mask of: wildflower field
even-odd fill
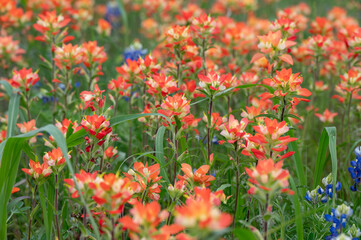
[[[13,239],[61,240],[65,239],[204,240],[230,239],[249,240],[298,239],[359,240],[361,235],[361,38],[361,2],[357,0],[210,0],[0,0],[0,240]]]

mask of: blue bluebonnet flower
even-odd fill
[[[106,20],[111,24],[112,28],[117,28],[121,26],[120,21],[122,14],[117,3],[115,1],[111,1],[107,3],[106,7],[105,20]]]
[[[212,144],[216,145],[220,144],[218,142],[218,139],[215,135],[212,139]]]
[[[351,191],[357,191],[357,185],[360,184],[361,180],[361,147],[359,146],[360,147],[356,147],[354,152],[356,156],[356,160],[355,161],[351,161],[351,167],[348,168],[349,174],[350,172],[351,177],[354,181],[354,184],[350,187]]]
[[[77,82],[75,82],[74,86],[76,87],[74,88],[78,88],[82,85],[81,84],[78,80]]]
[[[352,238],[343,233],[338,236],[334,238],[331,239],[333,240],[354,240]]]
[[[317,186],[314,190],[310,191],[307,191],[306,196],[305,194],[305,199],[310,202],[313,202],[315,204],[319,201],[321,201],[323,203],[327,202],[327,197],[328,196],[324,195],[324,190],[319,186]]]
[[[52,96],[48,97],[50,96],[43,96],[42,99],[42,101],[44,104],[49,102],[53,102],[54,100],[54,97]],[[56,102],[58,100],[56,99],[55,99]]]
[[[354,223],[349,230],[348,233],[351,237],[352,240],[360,240],[361,233],[359,227],[358,229]]]
[[[135,61],[139,59],[140,58],[145,58],[146,52],[147,54],[147,49],[143,49],[142,44],[137,41],[135,42],[127,48],[124,51],[123,56],[124,54],[124,59],[125,61],[128,59]]]
[[[327,240],[332,240],[339,236],[340,233],[342,233],[342,229],[346,227],[347,219],[353,214],[353,210],[348,206],[344,204],[337,206],[336,209],[332,208],[331,210],[331,214],[325,214],[324,217],[326,221],[332,223],[331,227],[330,228],[330,233],[332,233],[324,238]]]
[[[332,174],[329,174],[328,176],[322,179],[322,182],[325,187],[325,189],[321,188],[323,187],[317,186],[314,190],[310,191],[307,191],[305,198],[307,201],[312,202],[315,204],[319,202],[319,201],[322,203],[326,203],[328,200],[328,198],[333,198],[333,187]],[[342,190],[341,189],[341,183],[337,181],[335,190],[338,191]]]
[[[328,176],[322,179],[322,182],[325,187],[325,194],[330,198],[334,197],[333,196],[333,182],[332,175],[331,172]],[[341,184],[342,183],[338,182],[336,184],[336,191],[340,191],[341,189]]]
[[[42,101],[45,105],[45,103],[49,102],[49,97],[45,96],[42,97]]]

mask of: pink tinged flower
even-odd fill
[[[239,122],[237,119],[236,120],[232,114],[229,117],[229,119],[227,123],[226,121],[223,125],[224,130],[222,130],[220,134],[226,138],[228,143],[233,143],[239,140],[246,134],[245,129],[246,128],[248,124],[248,119],[246,118],[244,118]]]
[[[91,116],[88,115],[82,120],[81,125],[88,133],[94,136],[99,140],[103,139],[104,137],[112,131],[112,127],[109,127],[110,123],[109,121],[104,118],[104,116],[95,114]]]
[[[338,115],[338,113],[333,113],[328,110],[329,109],[324,109],[326,110],[321,114],[317,113],[315,113],[315,116],[319,118],[321,122],[332,123],[334,122],[334,117]]]
[[[153,75],[145,82],[147,85],[149,89],[146,91],[152,95],[156,95],[160,94],[163,98],[164,97],[179,90],[177,86],[177,82],[173,80],[173,76],[166,76],[162,73],[159,75]]]
[[[230,78],[233,76],[231,74],[221,75],[218,74],[212,70],[206,73],[208,75],[198,74],[199,81],[200,79],[199,86],[208,94],[210,94],[216,91],[222,91],[226,89],[225,82],[228,79],[226,78]]]
[[[176,116],[180,118],[181,118],[189,114],[190,110],[190,100],[187,100],[186,97],[178,93],[173,96],[169,96],[165,99],[161,105],[161,109],[157,112],[163,114],[168,117],[172,117]]]
[[[44,178],[48,176],[52,173],[52,171],[49,165],[45,162],[42,164],[39,163],[41,162],[35,162],[32,160],[31,159],[29,163],[30,169],[22,168],[22,171],[33,177],[35,179]]]
[[[50,167],[57,167],[61,166],[65,164],[65,159],[60,148],[55,148],[50,151],[46,153],[45,154],[43,157],[43,161],[47,163]],[[72,156],[68,155],[68,159],[69,158]]]
[[[40,79],[36,71],[35,73],[34,73],[31,68],[27,69],[24,68],[18,71],[14,70],[13,75],[13,77],[9,80],[11,85],[16,88],[22,88],[26,90],[24,91],[29,91],[31,86],[34,86],[38,81]]]

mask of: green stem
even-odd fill
[[[175,128],[174,139],[174,145],[175,149],[174,160],[173,175],[174,173],[173,180],[174,185],[176,181],[177,169],[177,165],[178,151],[178,147],[177,134],[178,130],[177,125],[177,120],[175,126],[174,130]]]
[[[32,205],[31,210],[32,212],[35,207],[36,199],[35,197],[38,186],[39,185],[35,185],[34,191],[32,196],[33,200],[32,198]],[[31,232],[32,218],[30,213],[30,216],[28,228],[28,240],[32,239],[31,238]]]
[[[52,49],[55,48],[55,38],[53,35],[52,39],[51,54],[51,67],[52,65],[51,74],[51,80],[52,82],[55,78],[55,75],[56,67],[54,59],[55,55]],[[55,118],[56,101],[56,91],[57,83],[54,82],[53,97],[53,115],[52,113],[53,119],[53,124],[54,124],[56,119]]]
[[[267,240],[268,234],[268,220],[265,220],[264,218],[264,240]],[[268,210],[269,204],[269,196],[270,195],[266,194],[266,202],[264,212],[264,216],[266,215]]]
[[[211,135],[210,131],[212,126],[212,111],[213,101],[213,97],[211,94],[209,102],[209,115],[208,119],[207,134],[207,141],[208,157],[208,161],[210,160],[211,150]]]
[[[285,111],[287,106],[286,102],[286,98],[284,95],[283,100],[283,106],[280,117],[280,118],[281,123],[284,119]]]
[[[25,93],[26,101],[26,106],[28,121],[32,120],[31,119],[30,105],[29,102],[29,93],[27,92]]]
[[[235,146],[236,158],[236,196],[234,210],[234,211],[233,227],[234,229],[236,224],[237,210],[238,206],[239,190],[239,184],[240,186],[239,177],[239,157],[237,153],[237,146]]]
[[[202,41],[202,54],[203,66],[205,73],[206,75],[207,73],[206,58],[206,53],[205,55],[206,51],[206,41],[205,37]]]
[[[129,135],[128,152],[128,153],[129,158],[132,154],[132,124],[130,120],[129,122]],[[131,114],[132,110],[131,100],[132,98],[132,88],[133,86],[130,87],[130,92],[128,104],[128,114]]]
[[[347,148],[346,148],[348,152],[350,140],[350,111],[351,107],[352,97],[353,92],[351,91],[348,104],[347,113],[347,137],[348,135],[347,144]]]
[[[61,238],[59,223],[58,214],[58,193],[59,195],[58,188],[58,174],[55,174],[55,198],[54,203],[55,213],[54,217],[55,215],[55,223],[57,234],[58,239],[60,240]]]

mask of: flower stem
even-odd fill
[[[351,91],[348,104],[347,111],[347,137],[348,135],[347,144],[347,149],[346,147],[347,151],[349,148],[350,138],[349,140],[350,136],[350,111],[351,107],[352,97],[353,92]]]
[[[117,115],[116,114],[118,105],[119,98],[118,100],[118,94],[116,94],[115,103],[113,111],[113,117]]]
[[[26,99],[26,106],[28,121],[32,120],[31,119],[30,107],[29,100],[29,96],[28,92],[25,93]]]
[[[264,240],[267,240],[268,234],[268,220],[264,219]],[[270,195],[266,194],[266,202],[264,212],[263,216],[264,214],[264,217],[267,213],[269,205],[269,196]]]
[[[129,122],[129,135],[128,152],[128,156],[131,156],[132,152],[132,125],[130,120]],[[131,108],[132,108],[131,104],[132,92],[132,85],[130,88],[130,92],[128,104],[128,114],[131,114],[132,110]]]
[[[208,161],[209,161],[211,153],[211,136],[210,132],[212,125],[212,112],[213,100],[213,96],[210,96],[209,107],[209,113],[207,133],[207,141],[208,157]]]
[[[205,73],[206,75],[207,73],[206,58],[205,51],[206,53],[206,40],[205,37],[202,41],[202,54],[203,66]]]
[[[58,174],[55,174],[55,198],[54,203],[55,213],[54,217],[55,215],[55,223],[57,234],[58,239],[60,240],[61,238],[59,223],[58,214],[58,193],[59,195],[58,188]]]
[[[174,142],[175,151],[174,158],[174,167],[173,171],[174,173],[173,180],[174,185],[176,181],[177,169],[177,163],[178,153],[178,149],[177,132],[178,132],[177,123],[175,125]]]
[[[51,72],[51,80],[52,82],[55,78],[55,73],[56,69],[55,60],[54,62],[55,55],[53,50],[53,46],[55,49],[55,38],[53,35],[52,39],[51,52],[51,67],[52,65]],[[57,83],[54,82],[53,97],[53,112],[52,117],[53,115],[53,124],[55,123],[55,119],[56,120],[54,115],[56,107],[56,92],[55,90],[57,86]]]
[[[287,104],[286,103],[286,99],[284,95],[283,100],[283,106],[282,111],[280,117],[280,118],[281,123],[284,119],[284,116]]]
[[[112,224],[111,239],[111,240],[115,240],[116,239],[115,236],[115,232],[114,231],[115,227],[114,218],[111,219]]]
[[[85,229],[87,229],[87,212],[85,206],[83,209],[83,224]],[[83,239],[85,239],[85,237],[80,238]]]
[[[239,184],[240,186],[239,177],[239,167],[238,169],[239,161],[239,157],[237,153],[237,146],[235,147],[236,157],[236,195],[234,211],[233,227],[234,229],[236,224],[237,210],[238,206],[239,190]]]
[[[33,198],[32,201],[32,205],[31,212],[35,207],[36,200],[35,197],[36,193],[38,186],[39,185],[35,185],[35,186],[32,198]],[[32,218],[30,213],[30,217],[28,227],[28,240],[32,239],[31,238],[31,232]]]

